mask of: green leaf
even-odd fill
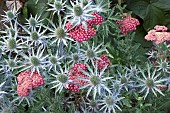
[[[132,10],[136,15],[137,15],[141,18],[144,19],[146,15],[148,4],[149,6],[149,3],[145,1],[137,0],[129,0],[128,3],[128,7],[127,5],[128,9]]]

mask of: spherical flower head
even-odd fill
[[[7,17],[12,20],[14,17],[15,17],[13,12],[9,10],[9,11],[6,12]]]
[[[75,16],[81,16],[83,14],[83,10],[81,6],[79,5],[74,5],[73,7],[73,11]]]
[[[120,29],[122,33],[122,34],[126,35],[128,32],[132,32],[132,31],[136,30],[136,26],[140,25],[139,21],[136,19],[130,16],[126,16],[122,19],[124,20],[119,20],[115,23],[122,25],[120,27]]]
[[[30,60],[31,64],[34,66],[38,66],[40,63],[39,59],[35,56],[32,56]]]
[[[64,30],[60,27],[59,26],[56,30],[56,38],[60,38],[58,39],[63,38],[66,36],[64,35],[66,35]]]
[[[7,45],[9,49],[15,49],[17,46],[16,40],[14,38],[10,38],[9,40],[8,38]]]
[[[108,60],[108,55],[106,54],[104,54],[100,56],[101,60],[98,60],[94,61],[95,66],[97,62],[98,69],[100,70],[104,69],[104,68],[109,66],[110,64],[111,66],[111,63],[109,59]]]
[[[30,36],[31,39],[34,40],[38,40],[39,38],[38,33],[35,31],[33,31]]]
[[[34,27],[35,27],[37,23],[37,19],[36,21],[32,16],[29,20],[29,24]]]

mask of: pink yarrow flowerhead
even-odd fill
[[[81,72],[83,71],[78,70],[81,69],[85,71],[86,71],[87,67],[85,64],[81,64],[77,63],[78,64],[74,64],[74,66],[69,72],[69,78],[67,78],[73,82],[68,84],[68,89],[72,91],[73,92],[78,92],[81,90],[79,89],[82,85],[83,86],[87,84],[87,82],[81,79],[86,79],[89,77]]]
[[[139,20],[130,16],[125,16],[124,15],[123,20],[117,20],[117,22],[116,23],[121,25],[120,28],[122,34],[125,35],[129,32],[131,32],[135,30],[136,30],[136,26],[140,25],[139,21],[137,21]]]
[[[109,66],[110,64],[111,66],[111,63],[109,59],[108,60],[108,55],[107,54],[103,54],[100,56],[101,60],[98,60],[94,61],[95,66],[97,62],[97,68],[100,70],[104,69],[104,68]]]
[[[67,22],[66,27],[66,28],[69,32],[68,33],[70,37],[71,35],[71,37],[79,42],[87,41],[88,40],[92,37],[96,35],[96,31],[93,27],[93,26],[100,25],[101,25],[103,21],[103,17],[101,16],[96,12],[95,11],[92,15],[94,16],[94,18],[90,20],[86,21],[87,29],[86,27],[85,29],[83,25],[78,25],[73,28],[72,29],[73,25],[72,26],[71,22]]]
[[[145,39],[149,41],[153,41],[155,44],[159,44],[164,42],[165,41],[170,41],[170,33],[167,32],[168,28],[164,26],[162,26],[156,25],[154,28],[154,30],[150,30],[146,36],[145,35]]]
[[[24,72],[22,72],[20,73],[17,78],[18,83],[17,90],[18,95],[22,97],[30,95],[29,94],[31,89],[32,90],[34,88],[35,88],[44,84],[44,80],[40,74],[39,75],[37,71],[36,73],[36,71],[31,74],[31,72],[32,71],[28,70]]]

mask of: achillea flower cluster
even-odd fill
[[[37,73],[39,72],[34,71],[31,75],[31,71],[30,70],[26,70],[28,71],[22,72],[20,73],[17,78],[18,83],[17,90],[18,95],[22,97],[29,95],[31,89],[32,90],[34,88],[35,88],[44,84],[44,80],[40,74]]]
[[[170,41],[170,33],[167,32],[168,28],[164,26],[162,26],[156,25],[154,28],[154,30],[150,30],[146,36],[145,35],[145,39],[149,41],[149,40],[154,42],[155,44],[159,44],[164,42],[165,41]]]
[[[110,64],[111,66],[111,63],[109,59],[108,60],[108,55],[107,54],[103,54],[100,56],[101,60],[95,60],[94,62],[95,66],[97,62],[97,66],[99,70],[105,69],[104,68],[109,66]]]
[[[90,20],[89,20],[85,23],[87,23],[86,27],[87,25],[87,28],[84,28],[84,25],[81,24],[74,27],[73,26],[71,23],[72,22],[68,22],[66,25],[66,29],[69,30],[68,34],[74,39],[80,42],[86,41],[90,39],[91,37],[96,35],[96,30],[92,27],[96,25],[101,25],[103,21],[103,17],[101,16],[96,12],[95,11],[92,15],[95,17],[93,18]]]
[[[124,19],[123,20],[119,20],[115,23],[122,25],[120,27],[120,29],[123,35],[125,35],[129,32],[131,32],[135,30],[136,30],[136,26],[140,25],[139,21],[137,19],[130,16],[126,16],[122,18]]]
[[[86,71],[87,67],[85,64],[81,64],[77,63],[78,64],[74,64],[74,66],[69,72],[69,78],[67,78],[73,82],[69,83],[68,84],[68,89],[74,92],[78,92],[81,90],[79,88],[82,86],[86,85],[88,83],[82,79],[88,79],[88,76],[82,73],[79,69],[81,69],[85,71]]]

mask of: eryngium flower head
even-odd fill
[[[44,55],[43,52],[44,54],[44,49],[41,45],[40,47],[36,49],[34,48],[31,49],[31,51],[28,51],[28,55],[21,53],[21,56],[25,59],[22,65],[23,67],[22,71],[23,70],[28,70],[29,68],[32,72],[37,71],[39,73],[40,73],[40,69],[44,69],[46,66],[45,67],[46,59],[48,56],[49,55]]]
[[[70,14],[69,12],[66,17],[70,19],[69,20],[73,26],[79,25],[82,24],[86,29],[87,24],[86,26],[86,21],[93,18],[94,16],[90,14],[95,11],[93,10],[92,6],[92,2],[88,2],[85,6],[85,4],[83,4],[83,0],[76,0],[76,4],[75,4],[71,1],[70,0],[72,7],[68,6],[67,8],[70,10]]]
[[[95,99],[97,94],[101,95],[101,92],[103,89],[107,92],[111,93],[110,89],[108,88],[107,83],[106,81],[113,78],[114,77],[105,77],[104,74],[107,67],[106,66],[103,70],[99,71],[96,64],[96,66],[94,66],[94,64],[92,69],[89,65],[87,65],[89,72],[87,72],[83,70],[80,69],[83,73],[84,74],[88,76],[88,78],[87,79],[83,79],[83,80],[88,82],[87,85],[86,85],[81,88],[88,88],[88,91],[86,96],[88,97],[91,91],[92,93],[93,91],[93,98]]]
[[[59,70],[54,71],[54,74],[50,74],[54,77],[55,77],[55,81],[54,79],[50,84],[54,85],[50,88],[52,89],[55,88],[56,90],[55,91],[55,95],[58,91],[59,93],[64,89],[62,88],[67,88],[68,83],[69,83],[72,81],[68,79],[68,70],[66,66],[66,64],[64,68],[64,69],[60,67]]]
[[[42,25],[41,22],[43,20],[40,20],[40,16],[36,15],[35,16],[34,18],[31,14],[31,17],[28,19],[25,20],[27,21],[26,25],[28,28],[29,29],[32,31],[37,29],[36,28],[41,26]]]
[[[116,113],[116,109],[120,110],[121,111],[122,111],[118,104],[120,103],[120,101],[125,97],[119,97],[119,94],[113,94],[115,93],[109,95],[105,95],[102,100],[99,100],[100,103],[98,104],[102,106],[101,107],[100,111],[103,111],[103,113]]]
[[[53,11],[53,16],[56,12],[59,16],[60,14],[60,12],[66,10],[63,8],[67,7],[65,5],[65,3],[68,1],[66,0],[65,1],[64,3],[63,0],[54,0],[54,2],[52,3],[47,4],[52,8],[48,8],[47,11]]]
[[[152,71],[151,67],[148,63],[147,66],[147,70],[145,73],[145,70],[140,69],[140,72],[142,76],[142,78],[139,77],[139,75],[136,77],[139,83],[139,86],[142,88],[140,92],[141,93],[145,91],[146,91],[144,96],[144,100],[146,98],[149,93],[153,92],[154,95],[157,96],[156,92],[157,92],[164,96],[165,95],[161,92],[162,91],[157,88],[162,85],[164,81],[165,83],[166,79],[162,79],[160,76],[161,73],[157,73],[156,71],[158,70],[155,69]]]

